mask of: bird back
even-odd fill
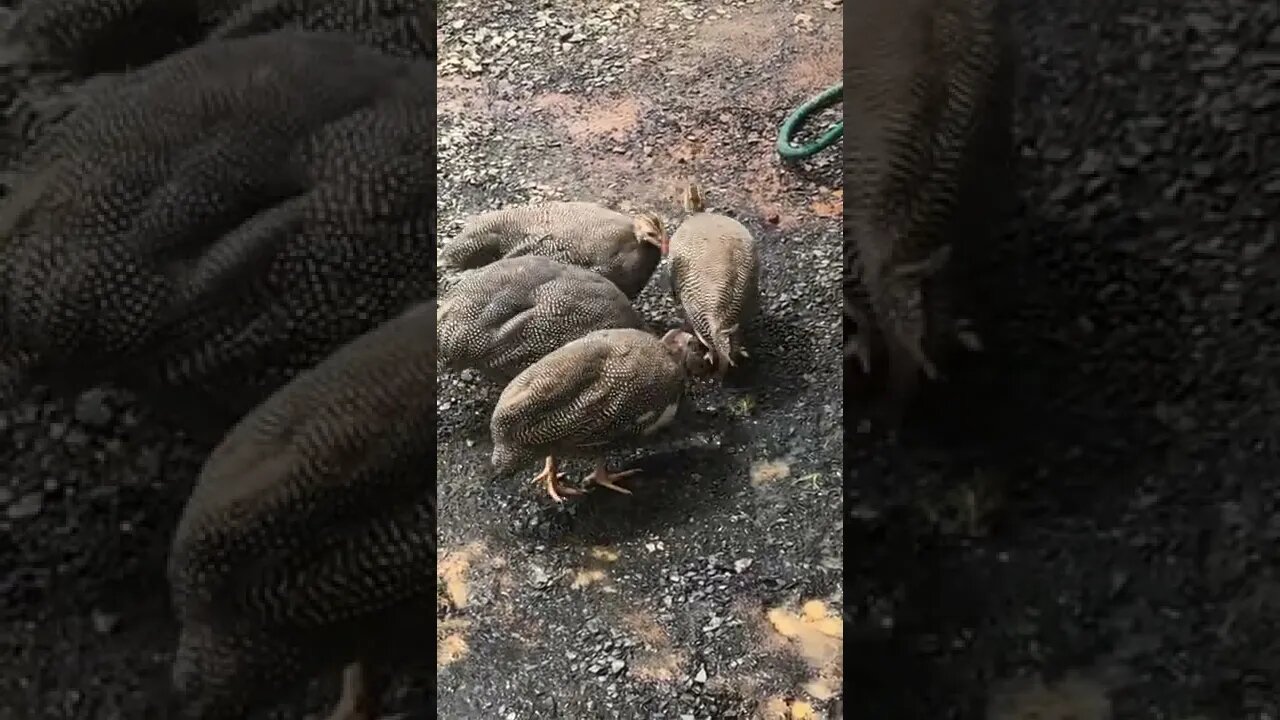
[[[504,389],[495,408],[491,424],[495,445],[518,446],[534,454],[554,449],[558,452],[571,453],[607,448],[612,443],[635,438],[683,394],[684,370],[656,337],[634,328],[595,331],[554,351],[521,373]]]
[[[434,554],[434,484],[421,468],[434,451],[435,302],[420,304],[342,348],[314,370],[303,374],[265,401],[232,430],[207,460],[175,532],[169,567],[175,607],[183,618],[246,617],[263,626],[317,628],[352,621],[417,596],[425,597],[431,582],[427,569]]]
[[[701,212],[686,218],[671,239],[671,278],[673,293],[700,339],[715,352],[721,369],[734,362],[741,348],[741,328],[758,310],[759,259],[757,246],[748,229],[736,220],[723,215]]]
[[[30,152],[24,163],[35,190],[18,194],[0,210],[0,228],[11,240],[0,253],[0,335],[16,351],[36,351],[53,376],[80,368],[99,373],[122,366],[131,372],[122,384],[161,398],[188,392],[183,399],[230,423],[302,369],[312,366],[337,346],[434,292],[434,204],[420,202],[434,190],[432,66],[387,57],[338,36],[282,31],[268,36],[208,43],[128,75],[114,91],[93,96]]]
[[[642,328],[645,323],[623,292],[611,282],[595,272],[539,256],[524,256],[502,260],[466,274],[442,297],[438,317],[440,357],[447,366],[457,369],[472,367],[486,375],[505,382],[548,353],[592,331],[609,328]]]

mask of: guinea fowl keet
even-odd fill
[[[87,98],[34,148],[23,164],[24,177],[0,211],[0,355],[0,367],[10,367],[26,381],[69,391],[109,381],[135,392],[185,429],[214,441],[268,394],[345,342],[409,306],[435,294],[434,65],[388,57],[341,36],[280,30],[268,35],[203,44],[126,75],[108,91]]]
[[[1014,59],[1009,35],[1008,0],[875,0],[864,4],[850,52],[845,55],[845,132],[846,156],[845,231],[852,277],[845,287],[846,313],[856,330],[847,347],[865,374],[876,378],[895,402],[909,399],[921,377],[939,379],[943,357],[956,347],[981,348],[959,280],[978,246],[1013,195],[1010,184],[1015,153],[1012,138],[1012,86]]]
[[[435,301],[416,306],[345,346],[274,394],[234,427],[205,463],[175,533],[169,563],[173,604],[182,628],[172,677],[195,720],[239,720],[255,707],[283,700],[284,691],[317,674],[344,667],[344,698],[333,720],[372,720],[388,673],[406,663],[425,663],[430,595],[434,594],[435,530],[435,485],[427,465],[434,455],[435,385]]]
[[[644,321],[623,292],[609,280],[594,272],[539,256],[530,255],[504,259],[467,273],[441,298],[437,315],[440,362],[450,369],[472,368],[493,381],[505,383],[548,353],[592,331],[613,328],[644,328]]]
[[[642,442],[673,422],[685,391],[687,333],[674,329],[660,339],[639,329],[598,330],[567,344],[542,358],[518,375],[502,392],[490,421],[493,443],[492,464],[504,474],[544,457],[544,470],[534,477],[534,482],[542,482],[551,498],[560,503],[564,494],[580,494],[582,490],[562,485],[557,460],[562,457],[588,457],[596,459],[595,471],[584,480],[627,494],[631,492],[615,483],[640,471],[609,472],[604,459],[609,448]]]
[[[380,0],[376,3],[355,3],[350,0],[36,0],[19,3],[9,41],[28,45],[41,65],[67,68],[78,74],[117,71],[144,65],[208,39],[216,40],[284,29],[342,33],[383,52],[403,57],[435,57],[435,2],[431,0]]]
[[[701,193],[697,185],[688,185],[683,196],[685,210],[692,214],[682,222],[670,239],[671,285],[674,296],[694,334],[708,351],[707,360],[721,377],[744,356],[743,327],[758,312],[759,261],[757,245],[749,230],[737,220],[723,215],[705,212]]]
[[[631,299],[641,292],[666,251],[668,238],[660,218],[650,212],[629,216],[595,203],[555,201],[500,209],[483,213],[471,218],[458,236],[444,245],[439,261],[442,269],[457,271],[478,268],[503,258],[531,255],[540,255],[597,272],[612,281]]]

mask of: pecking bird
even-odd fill
[[[503,259],[467,273],[441,298],[437,316],[440,360],[445,367],[456,370],[472,368],[493,381],[506,383],[536,361],[565,344],[596,330],[615,328],[645,328],[644,321],[623,292],[611,282],[597,273],[540,256],[530,255]]]
[[[529,255],[540,255],[597,272],[610,280],[630,298],[635,298],[644,287],[666,251],[668,238],[660,218],[650,212],[629,216],[595,203],[555,201],[507,208],[486,212],[471,218],[460,234],[444,246],[439,260],[442,269],[457,271],[478,268],[501,259]]]
[[[966,265],[1013,193],[1010,185],[1014,151],[1012,136],[1013,49],[1009,36],[1008,0],[874,0],[866,4],[855,31],[853,51],[845,55],[846,192],[844,205],[847,263],[854,271],[845,283],[846,314],[857,331],[846,345],[864,371],[898,405],[915,391],[920,377],[938,379],[943,358],[955,347],[981,348],[961,282]]]
[[[391,668],[425,661],[430,616],[428,600],[435,591],[435,486],[428,463],[434,454],[435,382],[435,301],[415,306],[350,343],[275,393],[233,428],[207,459],[182,515],[172,543],[168,569],[174,607],[182,628],[172,677],[191,719],[238,720],[256,707],[275,704],[289,688],[321,673],[345,667],[343,700],[331,720],[373,720]]]
[[[434,70],[431,63],[390,58],[342,36],[281,31],[251,38],[206,43],[123,77],[112,89],[89,98],[30,152],[18,191],[0,206],[0,300],[0,368],[7,368],[14,387],[38,382],[69,390],[110,381],[134,391],[192,433],[215,439],[275,389],[337,347],[434,292]]]
[[[721,377],[744,356],[743,327],[758,311],[759,261],[757,245],[749,230],[738,221],[723,215],[705,212],[700,189],[692,184],[685,189],[683,199],[685,210],[692,214],[682,222],[670,239],[671,285],[673,294],[695,336],[707,350],[707,360]]]
[[[604,457],[611,447],[642,442],[672,422],[683,397],[687,372],[685,350],[688,333],[673,329],[661,339],[637,329],[597,330],[550,353],[519,374],[502,392],[490,421],[494,446],[491,462],[501,473],[509,473],[543,456],[545,469],[532,480],[543,483],[551,499],[561,503],[563,494],[576,495],[583,491],[560,484],[558,457],[595,457],[597,467],[585,480],[629,495],[629,491],[615,483],[639,471],[608,472]]]

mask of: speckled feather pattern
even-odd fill
[[[435,487],[426,468],[434,450],[435,302],[420,304],[343,347],[319,366],[293,380],[240,422],[208,458],[175,532],[169,566],[174,608],[184,629],[174,678],[206,719],[234,717],[253,701],[273,699],[282,689],[275,684],[293,681],[353,661],[413,652],[396,646],[398,640],[420,648],[426,639],[387,632],[388,618],[428,613],[428,595],[434,593]]]
[[[521,465],[550,454],[569,457],[603,457],[611,447],[643,441],[646,431],[683,399],[685,377],[683,367],[659,339],[638,329],[616,329],[595,331],[552,352],[522,372],[503,390],[492,416],[491,429],[494,443],[493,462],[501,472],[510,472]]]
[[[502,258],[535,255],[543,256],[591,270],[608,278],[630,298],[636,297],[644,287],[661,259],[660,249],[636,237],[632,217],[595,203],[576,201],[558,201],[505,208],[482,213],[470,219],[460,234],[445,245],[440,258],[442,265],[454,270],[474,269]]]
[[[505,383],[548,353],[593,331],[612,328],[644,328],[644,321],[623,292],[614,284],[595,272],[540,256],[531,255],[504,259],[467,273],[441,298],[438,313],[439,357],[444,366],[457,370],[470,367],[490,379]]]
[[[277,387],[333,350],[409,305],[434,294],[434,202],[434,144],[433,69],[430,63],[392,59],[340,37],[282,31],[271,35],[206,44],[126,76],[112,91],[91,98],[31,152],[28,179],[0,210],[0,231],[12,239],[0,257],[0,337],[11,350],[33,352],[46,379],[85,375],[93,383],[120,369],[119,382],[153,399],[203,406],[215,437]]]
[[[998,173],[1008,169],[994,135],[1008,131],[1009,107],[1000,98],[1009,92],[1009,42],[1002,0],[909,0],[903,3],[884,0],[862,4],[851,53],[846,56],[845,116],[847,165],[845,198],[846,232],[852,239],[850,265],[857,269],[853,285],[846,288],[847,312],[871,314],[882,326],[904,321],[884,298],[884,279],[896,267],[923,261],[945,244],[967,241],[981,229],[981,223],[968,226],[959,221],[964,214],[983,215],[988,207],[967,207],[1000,190]],[[952,262],[937,276],[923,279],[926,335],[935,347],[951,336],[952,284],[958,263]]]
[[[348,33],[360,41],[383,52],[404,58],[435,56],[435,0],[379,0],[375,2],[354,2],[350,0],[121,0],[19,0],[13,37],[36,44],[42,59],[89,71],[94,64],[118,68],[125,57],[136,66],[208,37],[215,40],[264,33],[281,29]],[[104,47],[115,51],[120,57],[104,56]],[[153,56],[136,56],[137,52],[150,52]]]
[[[747,228],[732,218],[714,213],[698,212],[686,218],[670,239],[671,287],[676,301],[701,341],[714,351],[721,362],[731,358],[736,362],[738,354],[744,349],[744,327],[758,310],[759,260],[756,242]]]

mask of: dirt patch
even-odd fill
[[[437,84],[437,112],[443,114],[455,114],[484,112],[487,106],[483,99],[486,95],[480,81],[455,75],[439,78]]]
[[[708,21],[699,26],[691,45],[705,61],[706,56],[719,54],[747,61],[758,60],[762,47],[778,43],[778,32],[789,32],[791,18],[785,12],[755,10],[735,12],[723,18]]]
[[[437,670],[447,667],[462,659],[468,653],[467,632],[470,627],[470,622],[464,619],[449,619],[437,624],[437,645],[436,664]]]
[[[825,720],[825,716],[818,713],[810,703],[792,698],[772,697],[762,703],[757,712],[757,719],[762,720]]]
[[[771,484],[784,479],[790,476],[790,465],[783,460],[767,460],[755,463],[751,468],[750,475],[752,484],[757,487]]]
[[[628,97],[606,100],[594,100],[584,103],[581,108],[583,115],[566,123],[569,134],[575,141],[582,142],[600,138],[621,141],[637,126],[644,106],[638,99]]]
[[[585,567],[575,571],[571,583],[571,588],[580,589],[595,585],[602,585],[604,590],[611,590],[612,587],[607,578],[607,567],[618,560],[619,554],[616,550],[602,546],[597,546],[590,549]]]
[[[458,549],[441,549],[437,562],[437,577],[441,587],[452,608],[458,610],[466,608],[468,604],[470,588],[468,574],[472,564],[484,551],[483,543],[476,542]]]
[[[839,694],[843,680],[843,620],[838,608],[833,608],[823,601],[814,599],[805,602],[798,613],[782,607],[770,609],[765,616],[770,630],[774,633],[773,645],[784,648],[802,658],[812,671],[812,679],[804,685],[804,691],[813,698],[825,701]]]
[[[810,203],[810,210],[816,215],[820,217],[835,219],[840,219],[843,215],[843,189],[838,189],[831,192],[830,198],[824,199],[821,198]]]
[[[797,93],[812,94],[841,82],[843,53],[837,36],[834,42],[825,42],[813,51],[805,53],[794,60],[788,65],[784,73],[786,84]]]
[[[605,140],[619,142],[625,139],[637,126],[648,105],[642,100],[629,96],[577,96],[555,92],[537,95],[533,100],[533,106],[554,120],[559,127],[566,132],[572,141],[579,144],[588,144]]]
[[[1112,709],[1107,688],[1096,681],[1070,674],[1057,683],[1047,684],[1038,678],[1031,679],[1021,678],[1002,683],[993,691],[987,715],[988,720],[1112,720]]]
[[[634,657],[629,674],[642,681],[653,683],[672,683],[684,676],[688,661],[687,653],[675,648],[668,633],[656,620],[652,615],[642,612],[634,612],[622,617],[622,625],[633,635],[644,643],[646,647]]]

